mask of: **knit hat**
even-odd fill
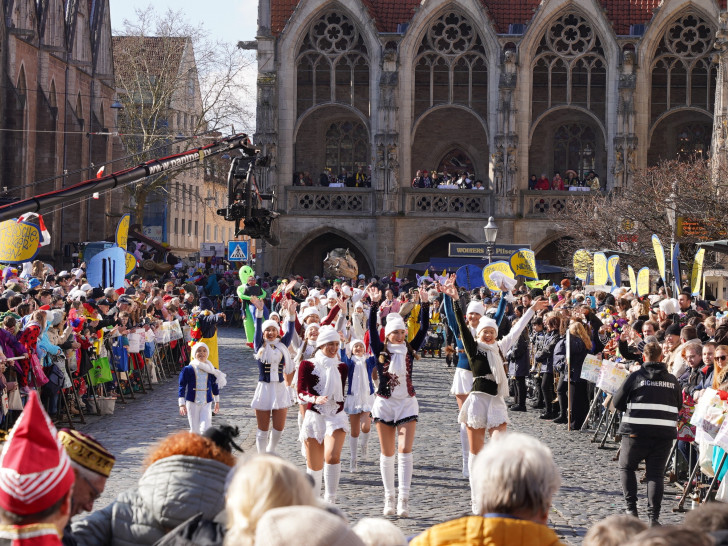
[[[327,292],[326,297],[328,299],[336,299],[338,296],[336,292],[332,289]]]
[[[57,436],[56,430],[41,404],[35,391],[31,391],[26,405],[10,434],[0,457],[0,507],[6,511],[16,515],[23,516],[39,513],[51,507],[68,493],[74,482],[75,476],[70,464],[70,459]]]
[[[476,335],[480,333],[484,328],[493,328],[497,333],[498,329],[498,326],[495,320],[487,316],[485,316],[480,319],[476,331]]]
[[[263,322],[261,327],[261,331],[264,332],[269,328],[275,328],[276,332],[279,332],[279,325],[276,321],[272,319],[268,319]]]
[[[58,432],[58,437],[72,461],[81,466],[87,469],[108,478],[115,463],[115,457],[108,451],[96,440],[92,437],[76,430],[64,429]]]
[[[315,307],[307,307],[304,311],[301,316],[301,322],[304,322],[308,317],[313,316],[320,316],[317,308]]]
[[[475,313],[481,315],[481,316],[485,314],[485,310],[484,306],[482,302],[478,300],[471,300],[467,307],[466,314]]]
[[[668,315],[675,314],[679,312],[679,304],[676,299],[672,298],[669,299],[665,299],[659,302],[659,306],[661,311]]]
[[[366,345],[365,345],[364,341],[363,341],[359,339],[352,339],[349,344],[349,349],[352,353],[355,346],[355,345],[360,344],[366,349]]]
[[[675,335],[680,336],[681,330],[679,325],[677,324],[671,324],[671,325],[667,327],[665,331],[665,335]]]
[[[301,537],[306,536],[305,543],[309,546],[364,546],[364,542],[360,539],[341,517],[332,514],[323,509],[311,506],[288,506],[268,510],[260,519],[256,527],[255,546],[287,546],[293,543],[300,542]]]
[[[318,337],[316,341],[316,346],[317,348],[331,342],[340,342],[340,337],[338,331],[334,327],[330,326],[322,326],[319,331]]]
[[[407,328],[402,317],[396,313],[391,313],[386,316],[385,335],[386,336],[393,332],[397,330],[407,330]]]

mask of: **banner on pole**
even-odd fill
[[[536,267],[535,255],[533,251],[525,248],[523,248],[513,255],[510,260],[510,265],[515,275],[520,275],[527,278],[534,279],[538,279],[538,275]]]
[[[594,285],[606,285],[608,281],[607,263],[607,259],[605,254],[601,252],[595,253],[593,258],[594,270]]]
[[[38,252],[41,236],[38,226],[25,222],[19,222],[15,219],[11,219],[0,223],[0,263],[15,264],[33,260]]]
[[[639,271],[637,275],[637,294],[640,298],[649,294],[650,285],[649,276],[649,269],[646,267],[642,267]]]
[[[628,273],[631,291],[636,295],[638,295],[637,284],[637,278],[634,270],[632,266],[628,264]]]
[[[701,279],[703,275],[703,266],[705,254],[705,248],[700,248],[696,253],[692,268],[691,285],[691,292],[693,296],[698,296],[701,292]]]
[[[592,262],[592,258],[590,253],[583,249],[575,251],[573,258],[573,264],[575,275],[575,277],[585,282],[587,282]]]
[[[653,248],[657,262],[658,269],[660,276],[665,283],[666,281],[666,265],[664,249],[662,243],[657,235],[653,234],[652,239]]]
[[[122,216],[117,226],[115,239],[118,247],[126,251],[128,242],[128,235],[130,223],[130,214],[127,213]]]
[[[500,292],[500,288],[490,279],[490,274],[497,271],[502,273],[511,278],[515,278],[512,270],[508,262],[504,261],[498,261],[490,264],[483,268],[483,280],[486,287],[495,292]]]
[[[621,286],[621,275],[619,265],[619,256],[615,255],[610,256],[607,262],[607,267],[608,275],[614,288]]]
[[[673,282],[675,290],[675,298],[680,293],[681,289],[681,275],[679,265],[679,258],[680,254],[679,243],[676,243],[671,249],[671,267],[673,278]]]

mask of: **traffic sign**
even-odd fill
[[[248,257],[248,242],[232,241],[228,241],[228,261],[247,261]]]

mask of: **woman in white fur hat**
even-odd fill
[[[347,365],[348,373],[347,391],[344,409],[349,416],[351,431],[349,442],[351,455],[350,464],[350,472],[357,472],[357,455],[359,440],[361,436],[362,457],[366,459],[368,452],[368,443],[371,426],[371,412],[374,401],[374,383],[372,377],[375,372],[376,362],[374,356],[367,357],[365,343],[360,339],[353,339],[348,346],[348,356],[346,349],[341,348],[341,359]]]
[[[459,413],[459,422],[466,424],[470,449],[469,462],[470,471],[475,457],[484,445],[486,430],[491,437],[506,430],[508,422],[507,407],[504,399],[508,394],[508,380],[505,369],[506,361],[504,356],[518,339],[523,330],[534,316],[536,311],[547,308],[548,302],[544,300],[537,300],[512,327],[508,335],[497,341],[498,326],[495,320],[487,316],[481,317],[474,337],[466,323],[460,303],[454,274],[445,283],[444,291],[453,301],[456,320],[460,330],[464,349],[473,373],[473,387]],[[471,501],[475,510],[475,499],[472,486],[472,471],[471,474]]]
[[[306,444],[307,458],[307,473],[313,477],[315,493],[319,494],[323,475],[325,491],[325,501],[334,505],[336,498],[341,470],[340,457],[349,424],[344,408],[347,367],[339,358],[340,334],[331,326],[325,326],[320,328],[316,343],[317,349],[312,359],[301,361],[298,372],[298,396],[300,401],[306,404],[306,410],[301,429],[299,439]]]
[[[263,301],[251,296],[250,301],[256,308],[256,319],[254,341],[254,349],[259,371],[259,380],[250,406],[255,410],[257,423],[256,446],[258,453],[274,453],[283,431],[291,398],[288,387],[291,383],[295,369],[288,347],[295,328],[290,322],[286,332],[281,339],[279,323],[270,319],[263,321]],[[296,302],[292,300],[287,301],[289,320],[295,317]],[[272,431],[270,429],[272,416]]]
[[[429,295],[425,289],[419,288],[420,302],[419,328],[411,343],[406,343],[407,327],[399,313],[391,313],[386,317],[385,334],[385,344],[380,341],[377,325],[377,313],[382,294],[378,288],[370,286],[367,291],[372,303],[369,324],[371,350],[377,359],[379,383],[373,408],[372,415],[376,423],[381,446],[380,467],[385,493],[384,515],[395,514],[394,477],[395,443],[398,432],[400,437],[398,445],[399,457],[398,463],[399,489],[396,511],[400,517],[409,517],[409,494],[413,468],[413,445],[419,408],[412,382],[412,368],[419,349],[425,339],[429,324]]]

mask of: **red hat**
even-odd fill
[[[23,516],[35,514],[51,507],[68,493],[75,479],[68,455],[57,437],[57,431],[43,408],[35,391],[31,391],[26,405],[10,434],[0,457],[0,507],[6,511],[16,515]]]
[[[168,295],[163,296],[163,301],[165,302],[169,301],[173,299],[172,296],[167,294]]]
[[[50,305],[44,305],[40,307],[39,306],[39,310],[49,311],[50,309]]]
[[[119,288],[114,291],[118,296],[124,295],[125,291],[125,288],[121,287],[123,288]]]

